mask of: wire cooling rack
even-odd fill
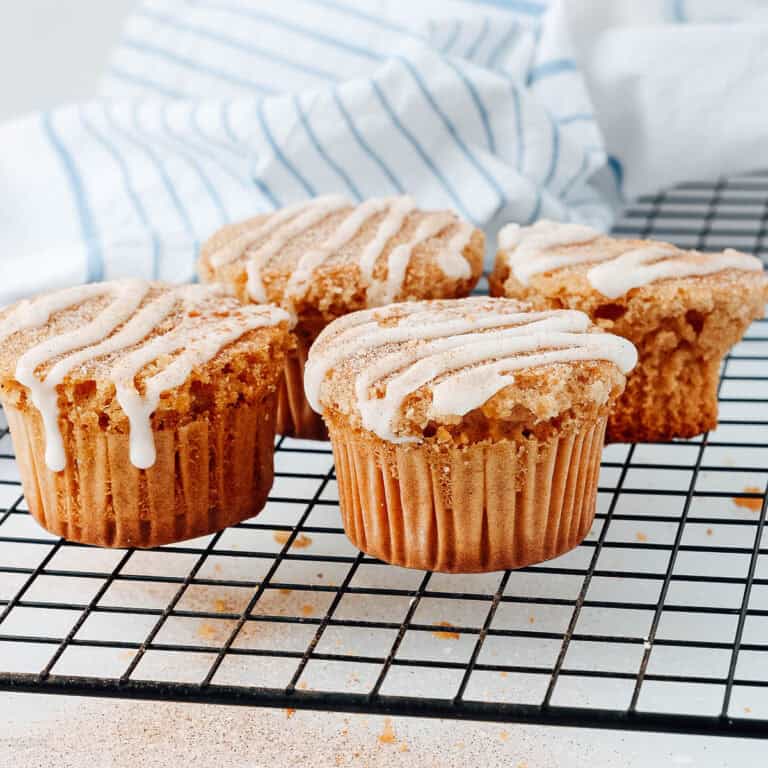
[[[40,530],[26,511],[7,429],[0,424],[0,689],[24,691],[272,706],[748,736],[768,736],[768,544],[764,537],[768,465],[768,321],[757,322],[725,362],[720,389],[720,422],[717,430],[697,439],[666,444],[612,445],[604,452],[595,525],[581,547],[553,561],[516,572],[465,576],[414,572],[385,565],[354,550],[341,530],[331,451],[327,445],[282,439],[277,445],[275,484],[266,509],[256,518],[211,536],[149,551],[104,550],[67,543]],[[636,203],[615,230],[621,234],[657,237],[708,250],[732,246],[763,255],[768,248],[768,173],[710,184],[689,184]]]

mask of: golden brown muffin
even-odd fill
[[[383,560],[408,567],[455,572],[473,572],[515,568],[554,557],[576,546],[588,532],[594,516],[597,481],[608,413],[624,388],[625,374],[636,361],[636,352],[628,341],[598,330],[581,311],[531,312],[529,306],[514,300],[485,298],[405,303],[351,314],[328,325],[311,348],[306,370],[307,397],[326,420],[333,446],[343,522],[348,536],[358,548]]]
[[[729,249],[721,253],[686,252],[669,244],[645,240],[614,239],[583,226],[542,221],[531,227],[511,225],[500,233],[498,255],[490,281],[492,294],[529,301],[538,308],[571,308],[586,312],[598,326],[631,340],[639,352],[639,364],[628,378],[626,389],[608,423],[608,442],[666,441],[676,437],[691,437],[717,426],[717,388],[721,361],[729,349],[740,340],[752,320],[762,317],[768,297],[768,281],[757,258]]]
[[[28,506],[33,516],[48,530],[71,540],[104,546],[149,547],[210,533],[254,515],[262,508],[272,483],[276,393],[286,352],[291,348],[290,318],[282,309],[266,306],[244,305],[211,286],[174,286],[137,280],[122,280],[61,290],[18,303],[0,312],[0,399],[6,411]]]
[[[285,383],[279,394],[278,432],[305,438],[324,439],[328,436],[321,420],[306,403],[303,390],[303,371],[309,347],[323,328],[333,320],[352,311],[406,300],[462,297],[469,294],[481,274],[484,249],[484,235],[449,211],[421,211],[409,197],[378,198],[356,205],[339,196],[326,196],[221,229],[204,245],[198,267],[203,282],[219,281],[226,285],[243,301],[270,302],[284,307],[296,317],[297,349],[286,360]]]

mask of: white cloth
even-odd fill
[[[169,280],[192,280],[198,244],[222,224],[322,193],[341,192],[353,199],[409,192],[425,207],[449,207],[493,234],[506,221],[530,222],[543,215],[609,227],[620,200],[690,177],[704,178],[768,165],[763,102],[768,74],[768,20],[757,2],[728,2],[729,19],[715,0],[584,0],[475,0],[144,0],[132,15],[104,80],[101,99],[23,118],[0,127],[0,304],[49,287],[132,274]]]

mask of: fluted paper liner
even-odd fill
[[[304,388],[304,370],[310,345],[299,337],[296,351],[288,352],[285,359],[283,380],[278,388],[277,433],[303,439],[328,440],[328,434],[322,417],[313,410],[307,401]]]
[[[173,429],[154,429],[157,460],[151,468],[142,471],[130,463],[128,435],[99,430],[87,425],[60,419],[68,459],[64,471],[54,472],[45,465],[45,439],[39,412],[35,409],[21,410],[4,401],[28,508],[37,521],[50,532],[73,541],[111,547],[151,547],[208,534],[257,514],[263,507],[272,484],[275,399],[274,393],[256,406],[238,405]]]
[[[518,568],[555,557],[577,546],[587,534],[594,519],[598,478],[606,425],[605,417],[581,429],[568,431],[545,442],[534,439],[478,443],[463,447],[436,448],[429,445],[393,445],[369,433],[363,434],[329,422],[330,437],[333,444],[343,525],[349,538],[361,550],[386,562],[407,567],[447,572],[481,572]]]

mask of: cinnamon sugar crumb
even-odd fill
[[[713,529],[711,528],[707,528],[706,531],[706,535],[708,536],[712,536],[713,534]]]
[[[504,741],[508,740],[509,736],[509,732],[506,730],[502,730],[499,734],[499,738],[503,741]]]
[[[640,542],[647,542],[648,539],[646,534],[642,532],[638,531],[636,534],[636,540]]]
[[[748,509],[752,511],[759,512],[762,507],[762,499],[758,498],[747,498],[737,496],[732,499],[735,505],[739,507]],[[761,489],[755,486],[748,486],[743,489],[744,493],[757,494],[764,493]]]
[[[310,537],[305,534],[301,533],[291,542],[291,548],[297,548],[302,549],[311,545],[312,541],[311,537]],[[291,534],[291,531],[275,531],[273,534],[273,539],[279,544],[283,545],[287,543]]]
[[[302,615],[306,617],[312,616],[315,612],[315,607],[310,604],[303,604],[301,608]]]
[[[208,639],[215,638],[218,634],[218,628],[214,625],[207,622],[202,622],[199,627],[197,633],[199,637]]]
[[[460,636],[458,632],[452,631],[435,630],[431,633],[436,639],[451,640],[459,640]],[[454,625],[446,621],[441,621],[436,624],[443,627],[452,628]]]
[[[747,706],[745,706],[744,708],[744,712],[749,715],[752,711],[751,707]]]
[[[296,709],[294,708],[290,708],[290,707],[285,709],[286,717],[287,719],[291,719],[295,714],[296,713]]]
[[[505,671],[502,671],[499,673],[502,678],[507,678],[509,674],[509,673]]]
[[[306,690],[308,688],[308,684],[306,681],[302,681],[298,683],[297,688],[302,690]]]
[[[384,727],[382,733],[378,737],[379,742],[387,744],[392,744],[396,743],[396,739],[391,718],[384,718]]]
[[[281,588],[278,590],[280,594],[284,595],[288,595],[292,593],[292,590],[288,588]]]
[[[535,616],[531,615],[530,615],[528,619],[530,625],[535,623]]]

